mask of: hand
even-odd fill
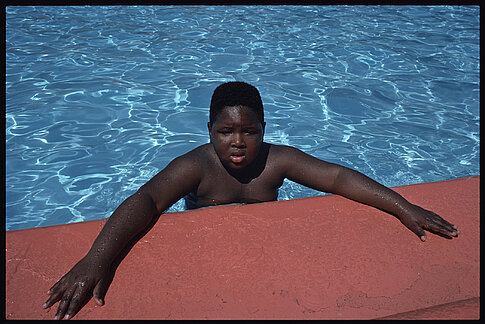
[[[417,235],[424,242],[426,239],[426,234],[424,229],[437,234],[441,234],[448,238],[456,237],[460,232],[458,231],[456,226],[448,222],[435,213],[416,205],[411,204],[411,206],[404,215],[401,215],[400,220],[403,224]]]
[[[109,276],[108,267],[100,264],[92,259],[85,257],[79,261],[76,265],[55,284],[47,292],[50,296],[48,300],[44,303],[43,308],[49,308],[55,303],[60,300],[58,309],[54,319],[70,319],[86,304],[89,299],[93,296],[97,304],[101,306],[104,305],[104,298],[108,286]]]

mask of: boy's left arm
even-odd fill
[[[361,173],[357,171],[339,165],[326,162],[313,157],[295,149],[292,153],[293,157],[289,160],[291,164],[286,175],[288,179],[315,189],[340,195],[355,201],[369,205],[386,211],[395,215],[403,224],[417,235],[422,241],[426,241],[426,234],[424,229],[441,234],[448,238],[455,237],[459,234],[456,226],[448,222],[433,212],[416,205],[410,203],[396,192],[382,185]]]
[[[384,210],[393,214],[408,228],[421,238],[422,242],[426,240],[426,234],[424,229],[442,234],[449,238],[457,236],[459,232],[456,226],[450,223],[435,213],[425,209],[417,205],[412,204],[396,192],[382,185],[363,174],[349,168],[341,167],[338,173],[334,183],[333,193],[335,193],[356,201]]]

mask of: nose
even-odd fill
[[[234,147],[239,147],[237,148],[245,147],[245,141],[244,136],[243,134],[239,132],[235,132],[233,135],[232,141],[231,145]]]

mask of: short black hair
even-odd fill
[[[255,112],[258,119],[263,125],[264,119],[263,105],[259,91],[253,86],[247,83],[238,81],[231,81],[220,85],[215,89],[211,99],[209,119],[210,126],[212,126],[218,115],[224,107],[240,106],[244,106],[248,107]]]

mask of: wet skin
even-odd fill
[[[47,292],[51,296],[42,307],[49,308],[60,300],[55,319],[72,318],[93,295],[97,305],[103,305],[114,263],[128,244],[134,244],[150,227],[166,209],[190,192],[199,206],[207,206],[231,203],[250,203],[277,200],[277,191],[285,178],[320,191],[338,194],[353,200],[378,208],[396,216],[406,227],[417,235],[422,241],[426,241],[426,230],[447,238],[456,237],[459,232],[456,227],[432,212],[411,203],[395,192],[354,170],[317,159],[293,147],[263,143],[265,126],[249,108],[243,106],[225,107],[212,126],[208,124],[210,141],[175,159],[167,166],[118,207],[104,226],[87,255],[82,259]]]

